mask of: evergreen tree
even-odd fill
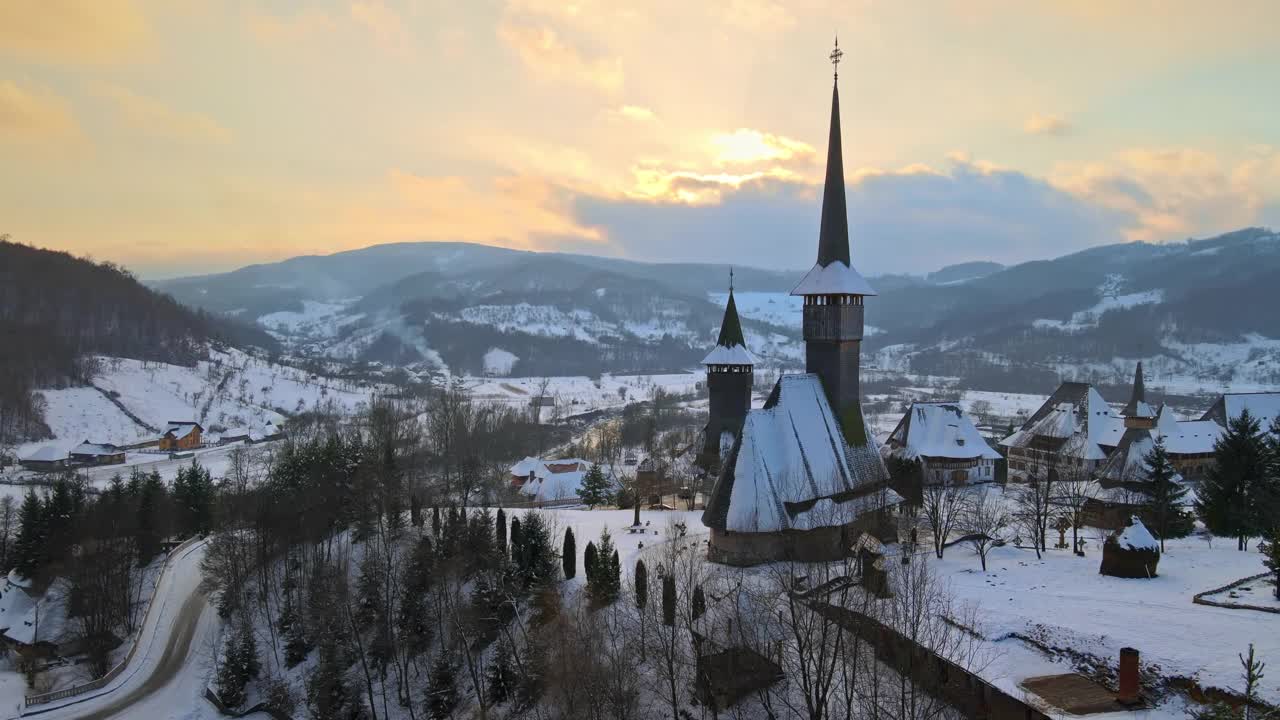
[[[161,513],[162,504],[166,496],[166,490],[157,470],[141,476],[138,487],[137,520],[135,526],[135,544],[141,564],[149,563],[160,550],[160,543],[164,536]]]
[[[433,633],[429,617],[428,597],[432,584],[432,572],[434,553],[430,537],[424,536],[419,539],[402,573],[400,600],[397,618],[397,627],[405,644],[405,651],[408,656],[415,657],[427,651]]]
[[[691,616],[694,621],[698,620],[701,616],[705,614],[706,608],[706,604],[704,592],[702,586],[698,585],[694,590],[691,601]]]
[[[670,575],[667,575],[662,578],[662,603],[663,623],[668,626],[674,626],[676,615],[676,589],[674,577]]]
[[[536,511],[531,511],[525,515],[525,521],[521,527],[520,537],[518,571],[526,589],[545,586],[555,581],[555,554],[549,530],[542,514]]]
[[[564,577],[566,580],[575,578],[576,572],[576,551],[575,540],[572,528],[566,528],[562,550],[562,565]]]
[[[443,651],[433,663],[430,671],[428,685],[426,692],[426,701],[428,717],[434,720],[448,720],[460,702],[456,686],[456,668]]]
[[[241,622],[237,643],[237,651],[244,670],[246,681],[260,677],[261,667],[258,656],[256,640],[252,627],[248,621]]]
[[[378,622],[384,606],[383,599],[383,591],[384,581],[381,562],[372,554],[368,554],[361,564],[359,576],[357,580],[357,590],[355,620],[359,626],[366,629]]]
[[[208,470],[194,461],[191,465],[180,468],[173,484],[172,495],[177,524],[176,529],[181,536],[204,535],[211,531],[214,493],[212,478]]]
[[[42,564],[45,538],[42,503],[33,490],[28,490],[19,512],[19,528],[13,554],[15,559],[14,568],[23,578],[34,578]]]
[[[582,481],[578,494],[581,501],[591,509],[598,505],[604,505],[609,500],[609,483],[599,464],[593,464]]]
[[[1260,549],[1264,555],[1264,565],[1274,574],[1275,592],[1276,599],[1280,599],[1280,521],[1271,528],[1265,541],[1260,545]]]
[[[440,508],[437,506],[433,506],[432,511],[431,530],[434,537],[439,540],[442,530]]]
[[[496,513],[495,526],[495,548],[500,558],[504,560],[508,557],[507,536],[507,522],[506,515],[503,509],[499,508]]]
[[[645,609],[647,605],[648,591],[648,581],[647,568],[642,559],[637,559],[633,576],[635,596],[635,602],[640,620],[641,634],[640,648],[641,652],[641,662],[644,662],[646,645],[645,638],[645,631],[646,627],[645,620],[646,616]]]
[[[284,595],[284,604],[280,614],[280,633],[284,641],[286,667],[291,668],[302,662],[310,652],[311,646],[302,617],[295,599],[297,582],[291,574],[285,578],[282,588]]]
[[[1164,552],[1166,538],[1178,535],[1180,531],[1189,532],[1183,507],[1184,499],[1188,491],[1178,480],[1178,474],[1171,462],[1167,453],[1163,436],[1158,436],[1152,448],[1143,458],[1147,470],[1148,506],[1148,513],[1160,542],[1160,550]]]
[[[235,638],[228,634],[225,639],[224,646],[223,660],[218,670],[215,682],[218,698],[227,707],[233,709],[238,708],[245,700],[245,687],[247,680],[240,654],[241,650]]]
[[[489,701],[494,704],[501,704],[506,702],[515,695],[518,678],[512,660],[514,652],[509,642],[504,638],[492,655],[486,670],[486,682]]]
[[[589,541],[584,550],[584,573],[589,592],[596,581],[598,562],[598,551],[593,541]]]
[[[340,651],[334,639],[330,638],[320,647],[319,660],[307,683],[308,704],[313,720],[347,720],[356,712],[352,706],[360,704],[358,694],[354,699],[345,680]]]
[[[510,533],[509,538],[510,554],[513,561],[518,567],[520,560],[519,556],[521,552],[522,542],[522,527],[519,517],[512,517],[510,524]]]
[[[621,590],[620,567],[617,553],[607,528],[604,528],[600,537],[599,545],[595,547],[594,568],[588,568],[588,589],[593,601],[599,605],[607,605],[617,600]]]
[[[1239,550],[1246,550],[1247,539],[1261,532],[1260,509],[1251,505],[1266,483],[1268,472],[1268,454],[1259,429],[1259,423],[1246,409],[1238,416],[1229,420],[1226,430],[1215,443],[1215,463],[1208,473],[1199,491],[1196,506],[1197,511],[1208,530],[1215,535],[1236,538]]]
[[[411,525],[416,528],[421,528],[423,525],[423,521],[421,501],[418,494],[415,493],[410,496],[410,517]]]

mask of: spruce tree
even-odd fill
[[[594,602],[600,605],[606,605],[616,601],[620,594],[621,584],[619,560],[607,527],[602,532],[599,543],[595,550],[594,568],[588,568],[589,591]]]
[[[33,490],[28,490],[19,513],[19,528],[14,550],[14,568],[22,578],[34,578],[42,563],[42,557],[44,550],[45,532],[42,503]]]
[[[591,509],[598,505],[604,505],[609,499],[609,483],[599,464],[593,464],[582,481],[578,494],[581,501]]]
[[[522,529],[519,517],[512,517],[510,524],[509,544],[512,561],[518,565],[523,541],[522,536]]]
[[[433,537],[439,539],[442,531],[440,508],[437,506],[433,506],[432,511],[431,529]]]
[[[138,490],[137,519],[135,525],[135,543],[141,565],[149,563],[160,550],[161,541],[164,535],[161,514],[161,508],[166,496],[166,489],[157,470],[141,476]]]
[[[383,598],[383,586],[382,565],[376,557],[370,553],[361,564],[359,576],[357,580],[357,588],[355,620],[360,627],[366,629],[378,621],[384,607]]]
[[[241,649],[235,637],[228,633],[225,638],[222,662],[218,670],[215,682],[217,695],[220,701],[229,708],[235,709],[245,702],[245,686],[247,682],[247,677],[241,655]]]
[[[410,497],[410,521],[412,526],[416,528],[421,528],[423,524],[421,501],[417,493],[413,493]]]
[[[565,580],[573,579],[576,574],[576,551],[575,540],[572,528],[566,528],[562,550],[562,567]]]
[[[257,649],[256,639],[251,625],[247,620],[240,624],[239,634],[237,640],[237,651],[244,670],[246,681],[259,678],[261,670]]]
[[[1261,531],[1259,509],[1252,505],[1260,489],[1265,487],[1268,473],[1268,454],[1259,429],[1259,423],[1246,409],[1240,415],[1229,420],[1226,430],[1215,443],[1215,463],[1208,473],[1199,491],[1196,506],[1197,512],[1208,530],[1215,535],[1236,538],[1238,549],[1242,551],[1247,548],[1247,539]]]
[[[537,511],[531,511],[525,515],[525,521],[521,527],[519,551],[520,559],[519,572],[526,589],[548,585],[555,581],[555,554],[549,530],[542,514]]]
[[[426,690],[426,702],[428,717],[434,720],[448,720],[460,702],[456,686],[456,668],[443,651],[433,663],[429,675],[428,686]]]
[[[347,720],[354,713],[352,706],[359,702],[358,696],[354,702],[349,688],[345,681],[340,652],[335,640],[330,638],[320,647],[319,660],[307,683],[308,704],[313,720]]]
[[[1147,470],[1148,506],[1149,515],[1160,542],[1160,551],[1165,552],[1165,539],[1177,535],[1180,531],[1189,531],[1182,507],[1187,490],[1178,480],[1178,474],[1171,462],[1166,450],[1163,436],[1158,436],[1150,451],[1143,458]]]
[[[667,575],[662,578],[662,603],[663,623],[668,626],[674,626],[676,615],[676,589],[674,577],[670,575]]]
[[[1263,563],[1273,574],[1273,580],[1275,584],[1275,597],[1280,600],[1280,522],[1276,523],[1270,530],[1265,541],[1261,543],[1260,549],[1264,555]]]
[[[512,660],[514,652],[509,642],[504,638],[499,644],[486,668],[486,683],[489,702],[496,704],[501,704],[506,702],[514,696],[518,679]]]
[[[694,590],[691,601],[691,616],[694,621],[698,620],[701,616],[705,614],[706,608],[706,604],[704,592],[701,585],[697,585]]]

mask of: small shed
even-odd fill
[[[69,457],[72,462],[84,465],[100,465],[123,464],[126,460],[126,453],[124,449],[113,444],[107,443],[94,443],[86,440],[70,451]]]
[[[1131,516],[1129,524],[1109,536],[1104,543],[1100,573],[1109,576],[1125,578],[1153,578],[1157,576],[1157,567],[1160,556],[1159,543],[1136,516]]]

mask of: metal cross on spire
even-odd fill
[[[731,294],[733,292],[734,280],[734,271],[732,267],[730,267],[729,276],[729,290]]]
[[[838,46],[838,34],[835,38],[834,48],[829,57],[834,69],[833,72],[834,76],[838,81],[838,65],[841,61],[844,53]]]

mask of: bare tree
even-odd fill
[[[960,522],[964,532],[979,558],[983,572],[987,571],[987,555],[993,545],[1002,540],[1002,535],[1009,523],[1009,515],[1002,498],[997,496],[994,490],[989,487],[983,487],[975,490],[968,498]]]
[[[934,550],[937,558],[943,558],[945,546],[963,511],[966,492],[963,487],[949,483],[943,482],[924,485],[922,492],[922,502],[920,514],[932,534]]]

